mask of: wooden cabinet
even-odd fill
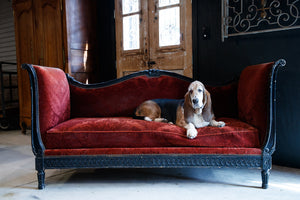
[[[97,30],[99,26],[97,18],[97,10],[102,4],[96,0],[13,0],[13,4],[15,23],[15,31],[17,56],[18,72],[19,99],[20,109],[20,124],[24,133],[26,128],[31,126],[31,103],[29,78],[27,72],[21,69],[21,64],[26,63],[60,68],[74,77],[78,80],[85,83],[93,83],[99,81],[99,65],[100,59],[97,51],[100,45],[97,41]]]
[[[35,58],[33,52],[34,48],[33,39],[34,41],[33,28],[33,20],[32,5],[32,1],[24,1],[16,3],[16,0],[13,5],[14,9],[15,25],[15,30],[17,58],[18,81],[19,95],[20,117],[20,123],[24,129],[26,125],[30,126],[30,114],[31,110],[30,99],[30,90],[29,77],[27,72],[21,70],[20,65],[22,63],[34,63]]]
[[[63,13],[63,2],[59,0],[14,0],[13,4],[15,23],[15,31],[17,56],[18,72],[19,101],[20,107],[20,123],[23,132],[26,128],[31,126],[31,108],[30,87],[29,78],[27,72],[21,69],[21,64],[26,63],[49,66],[50,67],[58,67],[68,72],[67,62],[64,62],[68,52],[64,50],[65,40],[64,29],[65,29]]]

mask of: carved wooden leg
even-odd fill
[[[38,189],[44,189],[45,187],[45,174],[44,170],[40,170],[40,172],[39,170],[37,174],[38,180]]]
[[[22,122],[21,125],[21,130],[24,135],[26,135],[26,132],[27,126],[25,122]]]
[[[270,172],[270,170],[268,169],[266,170],[262,170],[261,174],[262,176],[262,187],[263,189],[267,189],[268,187],[268,183]]]
[[[38,189],[42,189],[45,188],[45,173],[44,160],[43,156],[37,157],[36,158],[36,168],[37,172],[38,184]]]

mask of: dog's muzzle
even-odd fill
[[[198,105],[199,100],[196,98],[192,100],[192,101],[194,105]]]
[[[195,99],[192,99],[193,108],[196,109],[202,109],[203,108],[203,104],[201,107],[199,104],[199,99],[197,98],[193,98]]]

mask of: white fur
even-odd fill
[[[144,120],[147,121],[152,121],[152,119],[151,118],[146,116],[145,118],[144,116]]]
[[[225,126],[225,122],[221,121],[218,121],[218,122],[214,120],[211,120],[209,123],[209,125],[216,127],[224,127]]]
[[[201,114],[194,114],[194,117],[192,117],[191,122],[196,128],[201,128],[209,125],[210,123],[205,121],[202,116]]]
[[[186,128],[187,130],[187,137],[190,139],[194,139],[197,135],[198,133],[194,125],[195,124],[190,123],[188,124],[183,128]]]

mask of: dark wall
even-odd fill
[[[278,77],[277,124],[277,147],[274,157],[274,163],[289,166],[300,167],[300,124],[298,120],[300,120],[300,29],[244,36],[231,37],[222,42],[221,39],[221,2],[218,0],[202,0],[200,1],[193,1],[193,48],[194,76],[205,83],[216,85],[221,84],[236,77],[246,66],[256,64],[274,61],[283,58],[287,61],[287,65],[285,69],[279,71]],[[208,30],[209,36],[207,40],[202,37],[203,27]]]
[[[98,63],[99,67],[96,73],[99,78],[99,82],[115,79],[116,77],[116,66],[115,32],[114,9],[114,0],[110,0],[108,1],[97,1],[98,24],[99,24],[97,29],[99,40],[98,51],[97,55]]]

